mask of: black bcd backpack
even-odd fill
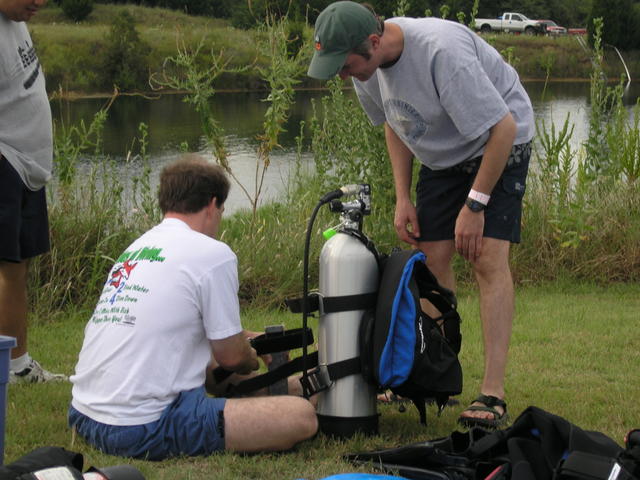
[[[426,424],[426,400],[435,400],[441,411],[451,396],[461,394],[463,380],[462,369],[457,356],[461,348],[460,317],[456,309],[457,303],[454,293],[441,286],[426,265],[424,254],[417,250],[395,251],[380,262],[381,277],[375,309],[366,311],[361,324],[360,345],[362,372],[365,378],[383,390],[390,389],[393,393],[413,401],[419,411],[421,423]],[[433,317],[422,311],[421,300],[435,307],[440,314]]]

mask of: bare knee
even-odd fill
[[[447,241],[424,242],[420,242],[419,247],[426,257],[426,264],[441,284],[452,289],[454,288],[453,272],[451,264],[453,256],[455,252],[455,247],[453,241],[445,240]]]
[[[7,288],[22,288],[26,285],[28,273],[28,261],[25,260],[21,262],[14,262],[0,261],[0,284],[3,284]]]
[[[224,408],[226,449],[233,451],[249,452],[289,450],[299,442],[310,438],[317,432],[318,426],[315,409],[311,403],[303,398],[291,396],[280,396],[276,397],[262,397],[228,400]]]
[[[315,407],[306,399],[299,397],[286,397],[288,401],[286,407],[280,414],[290,416],[290,421],[283,422],[284,424],[288,423],[281,437],[282,443],[274,449],[279,450],[289,450],[302,441],[312,438],[317,432],[318,428],[318,422]]]
[[[473,268],[476,279],[480,282],[492,283],[496,281],[502,281],[506,278],[510,278],[509,255],[509,248],[510,244],[508,242],[489,238],[484,238],[483,252],[477,261],[473,263]]]
[[[299,419],[300,421],[300,441],[308,439],[314,436],[318,430],[318,421],[315,406],[309,401],[299,397],[295,397],[301,402]]]

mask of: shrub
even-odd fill
[[[87,18],[89,14],[93,11],[93,0],[62,0],[61,7],[65,15],[70,19],[76,22],[79,22]]]
[[[151,49],[149,45],[141,39],[135,25],[135,19],[128,11],[123,10],[116,18],[111,26],[111,30],[106,40],[103,62],[104,86],[109,89],[116,84],[120,89],[127,90],[141,89],[146,87],[149,68],[149,56]]]

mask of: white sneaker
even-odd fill
[[[36,360],[32,359],[30,364],[24,369],[18,372],[10,371],[9,374],[9,383],[13,384],[16,383],[35,383],[58,382],[69,380],[67,376],[62,374],[55,374],[43,369],[41,365]]]

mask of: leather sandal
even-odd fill
[[[475,427],[481,427],[489,429],[500,429],[508,423],[507,406],[505,401],[494,396],[481,394],[471,403],[480,403],[484,405],[471,405],[464,411],[479,411],[493,413],[493,419],[470,417],[461,415],[458,419],[458,423],[463,426],[468,428]],[[496,406],[504,409],[502,414],[495,408]]]

